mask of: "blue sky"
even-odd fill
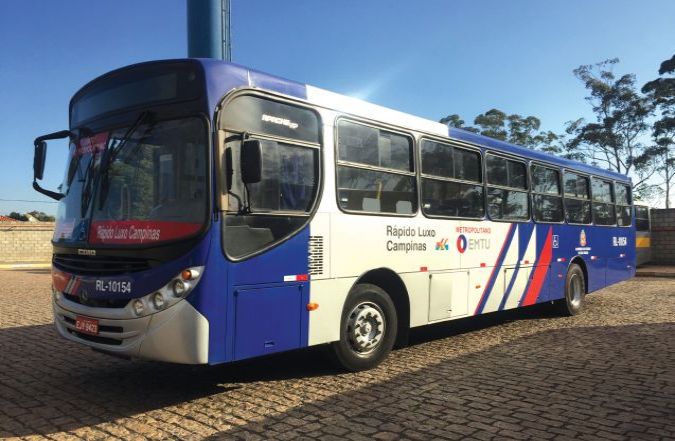
[[[619,56],[618,73],[635,72],[640,84],[656,77],[659,63],[675,53],[675,2],[671,0],[567,0],[563,2],[470,0],[454,1],[312,1],[232,0],[233,62],[356,97],[434,120],[456,112],[468,120],[491,108],[540,117],[544,129],[560,131],[565,121],[590,115],[582,85],[571,75],[575,67]],[[38,135],[67,128],[67,105],[72,94],[89,80],[112,69],[140,61],[187,56],[185,0],[0,0],[0,152],[3,158],[0,169],[0,214],[35,209],[54,212],[55,204],[6,202],[1,199],[49,200],[32,190],[32,140]],[[65,146],[53,145],[48,159],[47,186],[55,187],[63,174]]]

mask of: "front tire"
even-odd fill
[[[565,283],[565,297],[559,301],[559,310],[564,315],[573,316],[578,314],[582,311],[585,304],[585,298],[586,294],[584,273],[580,266],[576,264],[573,264],[569,267]]]
[[[331,344],[337,363],[345,369],[351,371],[359,371],[369,369],[374,367],[384,360],[391,350],[395,342],[397,327],[397,317],[395,307],[391,299],[385,291],[375,285],[369,284],[358,284],[351,291],[344,306],[341,319],[340,340]]]

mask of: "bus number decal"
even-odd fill
[[[612,236],[612,243],[614,247],[621,246],[627,246],[627,237],[618,237],[614,236],[613,238]]]
[[[97,278],[95,285],[96,291],[104,293],[131,293],[132,287],[131,281],[109,280],[98,280]]]

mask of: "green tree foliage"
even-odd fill
[[[670,197],[671,189],[675,182],[675,54],[671,59],[663,61],[659,70],[660,77],[645,84],[642,90],[652,102],[657,111],[657,119],[654,123],[652,129],[653,145],[648,147],[640,160],[648,161],[654,157],[657,171],[664,181],[665,187],[665,200],[666,208],[670,208]]]
[[[27,216],[24,215],[17,212],[12,212],[7,216],[18,221],[26,221],[28,220]]]
[[[459,128],[496,139],[505,141],[533,149],[540,149],[544,151],[557,152],[558,135],[550,131],[540,131],[541,121],[533,116],[524,117],[517,114],[509,115],[498,109],[493,108],[477,116],[474,120],[474,126],[466,126],[464,120],[457,114],[452,114],[442,118],[439,122],[455,128]]]
[[[644,155],[647,146],[640,141],[649,130],[648,120],[653,108],[650,100],[639,94],[636,88],[636,78],[632,73],[616,77],[612,68],[620,61],[615,58],[591,65],[582,65],[573,71],[575,76],[583,83],[588,92],[586,99],[590,104],[595,115],[595,122],[590,122],[580,119],[569,123],[566,130],[572,137],[566,146],[570,152],[596,165],[625,174],[634,174],[637,178],[634,182],[634,191],[640,193],[649,191],[648,179],[654,174],[653,160]]]

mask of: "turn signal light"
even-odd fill
[[[196,270],[186,269],[181,272],[181,278],[184,280],[190,280],[199,276],[198,272]]]
[[[306,305],[306,309],[309,311],[313,311],[318,309],[319,305],[318,303],[309,303]]]

